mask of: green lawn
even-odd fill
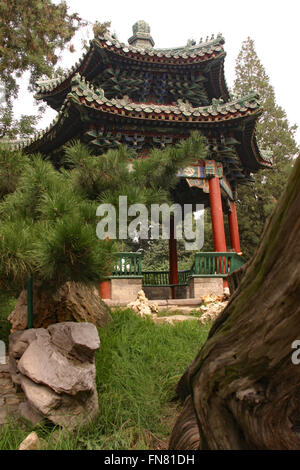
[[[188,365],[194,358],[206,338],[211,325],[201,325],[196,321],[188,321],[171,326],[167,324],[157,325],[150,320],[140,318],[129,310],[117,310],[112,313],[113,321],[104,328],[99,330],[101,346],[96,355],[97,381],[100,412],[96,422],[81,429],[74,435],[67,435],[52,429],[40,428],[34,429],[46,440],[48,449],[146,449],[163,448],[167,441],[180,406],[179,402],[174,402],[176,384]],[[13,423],[4,430],[0,431],[0,449],[15,449],[26,435],[35,428],[24,423],[22,425]]]

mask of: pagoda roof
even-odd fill
[[[122,66],[142,68],[156,72],[168,71],[168,73],[182,71],[198,71],[204,70],[209,71],[214,82],[214,97],[229,100],[229,95],[224,76],[224,59],[226,55],[223,46],[225,42],[221,35],[196,44],[189,44],[183,47],[160,49],[138,47],[122,43],[108,34],[98,36],[91,40],[89,48],[74,66],[61,76],[56,78],[36,81],[37,91],[35,98],[44,100],[55,109],[59,109],[71,87],[71,81],[77,73],[91,80],[107,67],[107,64],[114,63],[122,64]]]
[[[204,135],[212,130],[222,132],[226,129],[239,132],[240,144],[237,149],[242,165],[250,171],[255,171],[266,166],[271,167],[270,157],[261,154],[257,146],[255,136],[256,122],[262,111],[258,94],[253,93],[226,103],[221,100],[214,100],[212,105],[194,108],[190,104],[179,100],[176,105],[160,105],[149,103],[141,103],[133,102],[127,97],[120,99],[107,99],[102,89],[96,89],[78,75],[72,79],[71,90],[67,95],[63,105],[53,123],[45,130],[40,132],[32,138],[14,143],[15,148],[24,148],[27,153],[34,152],[50,153],[71,139],[77,136],[82,129],[82,120],[96,123],[113,124],[114,128],[125,129],[132,124],[137,125],[144,130],[150,127],[156,126],[164,131],[168,131],[168,127],[184,130],[187,134],[192,130],[200,130]]]

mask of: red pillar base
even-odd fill
[[[104,280],[99,283],[99,294],[102,299],[111,299],[111,284],[110,280]]]

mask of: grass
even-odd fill
[[[186,368],[194,358],[207,336],[211,325],[201,325],[197,322],[183,322],[173,326],[166,324],[158,325],[147,319],[142,319],[129,310],[117,310],[112,313],[113,321],[99,332],[101,346],[95,357],[97,376],[97,386],[99,398],[99,416],[97,420],[81,429],[74,435],[60,431],[56,428],[32,427],[25,423],[19,424],[13,421],[7,427],[0,430],[0,449],[16,449],[24,437],[34,429],[44,441],[46,449],[105,449],[114,450],[166,448],[173,424],[180,408],[179,402],[174,402],[176,384]]]
[[[200,318],[203,314],[203,312],[200,308],[196,308],[187,313],[179,309],[177,310],[173,310],[161,309],[158,313],[158,317],[165,317],[177,315],[181,315],[194,316],[196,320],[196,318]]]

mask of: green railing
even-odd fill
[[[150,286],[170,286],[169,271],[142,271],[143,279],[143,286],[147,287]],[[189,280],[190,270],[184,270],[182,271],[178,271],[178,285],[187,285]]]
[[[243,265],[246,261],[240,256],[234,252],[209,252],[207,253],[196,253],[194,263],[190,272],[190,276],[198,277],[227,277],[230,273],[234,271]]]
[[[169,276],[169,271],[144,271],[142,272],[143,278],[143,286],[168,286],[170,285]]]
[[[234,252],[215,252],[205,253],[196,253],[193,265],[190,270],[186,270],[178,271],[178,285],[188,285],[189,281],[191,277],[226,277],[231,273],[245,264],[245,260]],[[122,277],[143,277],[143,286],[170,286],[169,271],[142,271],[142,258],[140,253],[135,252],[131,253],[125,252],[115,254],[111,262],[111,278]]]
[[[120,252],[115,254],[113,258],[112,258],[110,270],[110,277],[133,277],[142,276],[141,259],[141,254],[136,252]]]

